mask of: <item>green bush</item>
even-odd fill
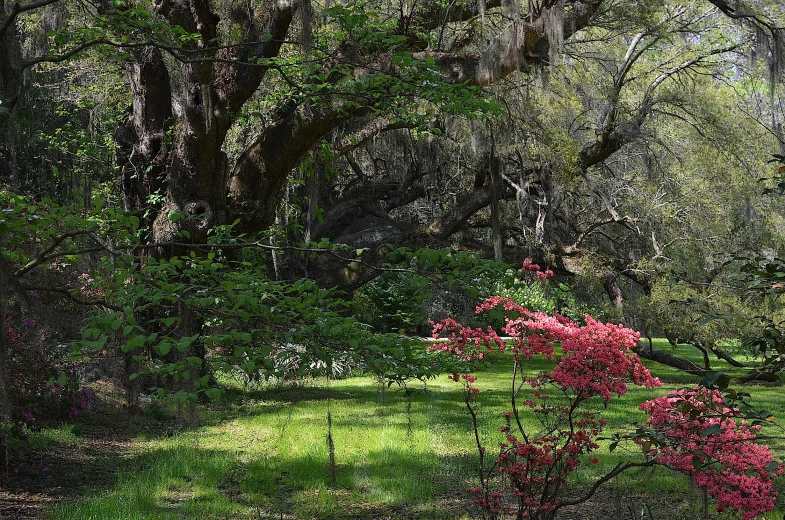
[[[402,330],[407,331],[421,331],[427,327],[428,319],[424,310],[424,303],[431,295],[428,279],[409,273],[387,272],[362,287],[355,295],[354,302],[355,315],[358,320],[371,326],[378,332],[385,332]]]

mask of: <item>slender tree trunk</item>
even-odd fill
[[[495,259],[501,262],[503,259],[503,237],[501,232],[499,202],[500,165],[496,153],[494,142],[491,148],[491,156],[489,168],[492,195],[491,206],[491,212],[492,234],[494,254]]]
[[[604,270],[600,275],[605,289],[611,302],[617,310],[621,312],[623,309],[623,302],[624,300],[622,292],[617,279],[614,273],[608,270]]]
[[[6,333],[7,329],[6,318],[15,310],[19,313],[30,313],[32,308],[26,294],[20,285],[11,266],[3,254],[3,246],[2,239],[0,235],[0,421],[7,419],[10,415],[13,403],[10,391],[10,384],[7,365],[10,345]]]
[[[0,244],[0,424],[6,421],[10,418],[11,410],[11,398],[9,389],[7,364],[8,352],[8,343],[6,333],[6,303],[8,300],[8,288],[11,285],[7,279],[6,264],[4,257],[2,255],[2,244]]]

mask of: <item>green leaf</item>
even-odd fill
[[[178,321],[178,317],[165,317],[167,318],[162,318],[161,321],[164,325],[166,327],[171,327],[174,323]]]
[[[146,340],[146,336],[142,335],[136,335],[128,339],[127,345],[130,350],[140,347],[144,345]]]
[[[166,356],[172,349],[172,343],[165,341],[167,342],[162,342],[154,346],[155,352],[160,356]]]
[[[223,395],[223,390],[219,388],[211,388],[205,390],[205,395],[209,398],[215,401],[216,401],[220,400]]]
[[[702,436],[709,436],[718,434],[722,432],[722,428],[719,424],[715,424],[706,428],[700,432],[701,437]]]

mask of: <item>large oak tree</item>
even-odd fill
[[[448,5],[433,1],[390,4],[358,1],[329,7],[302,0],[265,0],[247,3],[211,2],[207,0],[160,0],[150,5],[135,1],[85,3],[86,22],[54,33],[51,50],[28,51],[20,21],[43,8],[68,8],[61,0],[9,4],[0,0],[0,124],[5,138],[0,151],[11,165],[17,147],[13,115],[25,90],[24,75],[39,64],[64,62],[89,51],[124,68],[132,100],[125,119],[113,132],[124,209],[140,218],[148,243],[205,242],[209,228],[238,221],[233,231],[252,235],[269,228],[275,220],[286,182],[306,157],[315,171],[308,179],[306,239],[326,237],[371,247],[409,230],[401,242],[437,245],[449,240],[488,208],[497,257],[502,246],[499,199],[532,200],[535,247],[556,247],[565,258],[586,247],[587,237],[610,227],[631,225],[595,178],[609,157],[642,138],[646,125],[658,108],[675,104],[660,95],[663,85],[689,71],[710,75],[716,58],[739,47],[748,34],[741,31],[724,44],[718,38],[702,38],[699,26],[711,5],[727,16],[753,27],[775,78],[781,67],[782,40],[777,23],[766,17],[766,4],[708,0],[683,13],[656,2],[621,2],[606,0],[545,0],[523,4],[497,1]],[[509,77],[535,78],[571,46],[588,48],[608,79],[583,130],[575,134],[580,144],[559,163],[543,161],[496,139],[470,163],[473,183],[462,182],[438,199],[436,211],[410,225],[400,225],[402,208],[427,202],[450,181],[437,163],[414,159],[400,172],[373,161],[359,164],[353,153],[379,136],[407,129],[441,129],[444,115],[477,115],[489,106],[484,89],[497,88]],[[556,209],[562,202],[551,179],[554,163],[581,178],[601,210],[573,227],[557,225]],[[337,182],[324,172],[336,158],[344,158],[352,180]],[[667,54],[659,44],[685,34],[685,52]],[[537,118],[510,118],[530,130],[525,138],[538,138]],[[378,233],[350,224],[358,218],[375,217]],[[356,276],[350,280],[325,277],[325,282],[361,283],[366,277]],[[183,249],[157,247],[149,253],[163,256]],[[245,135],[237,137],[241,120],[247,122]],[[573,89],[582,89],[578,74]]]

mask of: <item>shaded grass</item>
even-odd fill
[[[476,485],[478,459],[460,385],[440,378],[408,394],[395,388],[383,389],[376,380],[362,376],[337,381],[313,381],[295,386],[265,386],[249,392],[235,387],[224,402],[203,409],[205,426],[194,431],[182,432],[170,438],[139,440],[138,447],[112,489],[59,505],[51,514],[53,519],[296,518],[471,518],[465,489]],[[509,409],[510,355],[494,354],[479,375],[477,386],[482,390],[475,404],[482,425],[481,438],[490,451],[500,440],[501,413]],[[650,390],[635,387],[604,410],[601,403],[594,405],[609,422],[610,432],[627,428],[629,423],[646,419],[637,408],[642,401],[695,382],[697,378],[657,366],[654,372],[666,382],[663,388]],[[686,478],[658,468],[634,471],[608,485],[654,496],[684,495],[690,484]],[[600,464],[582,466],[573,483],[577,488],[589,484],[630,454],[622,447],[609,454],[604,445]],[[781,415],[785,409],[777,388],[757,387],[751,390],[758,405]],[[327,415],[332,419],[332,435],[335,445],[335,483],[330,480]],[[527,367],[532,373],[550,368],[546,361],[534,359]],[[782,512],[765,516],[769,520],[782,520]],[[785,450],[780,442],[771,441],[781,455]],[[685,518],[696,518],[694,512],[686,511]]]

